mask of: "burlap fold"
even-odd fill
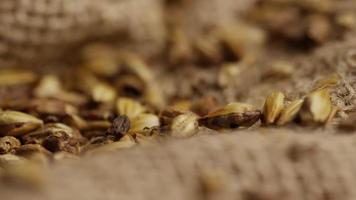
[[[312,200],[321,199],[356,199],[356,193],[354,187],[356,180],[355,162],[354,156],[356,152],[356,137],[348,135],[333,135],[326,133],[307,131],[300,133],[282,129],[259,133],[242,131],[225,135],[196,137],[191,139],[171,142],[165,144],[137,148],[102,156],[87,158],[81,161],[65,162],[55,166],[49,172],[46,177],[47,182],[41,191],[27,191],[17,187],[0,187],[0,199],[54,200],[61,199],[138,199],[184,199],[188,200],[207,199],[256,199],[260,200],[279,199],[308,199]]]

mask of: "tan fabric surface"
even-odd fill
[[[153,199],[240,199],[308,199],[312,200],[321,199],[356,199],[356,193],[354,187],[356,180],[355,161],[354,156],[356,152],[356,141],[354,136],[344,135],[329,135],[325,133],[293,133],[287,130],[275,130],[273,134],[261,131],[260,134],[243,131],[226,135],[197,137],[192,139],[173,142],[164,145],[143,147],[92,158],[86,158],[81,161],[65,162],[55,166],[51,169],[46,177],[47,181],[42,191],[37,192],[25,191],[20,188],[0,187],[0,199],[54,200],[65,199],[85,200],[90,199]]]
[[[120,41],[123,46],[130,44],[131,46],[136,42],[140,43],[140,48],[135,49],[152,55],[162,48],[162,43],[164,35],[162,12],[162,6],[159,0],[107,0],[103,1],[97,0],[50,0],[1,0],[0,5],[0,62],[12,64],[16,63],[29,65],[32,63],[47,63],[55,61],[60,58],[66,53],[70,56],[74,56],[75,52],[67,52],[72,48],[80,45],[89,40],[91,40],[116,35],[112,41]]]

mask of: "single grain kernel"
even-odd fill
[[[285,97],[283,93],[281,92],[274,92],[267,96],[264,106],[263,111],[263,118],[262,122],[267,125],[275,123],[282,111],[284,107],[284,101]]]
[[[174,137],[180,138],[189,137],[195,134],[198,129],[199,124],[198,121],[198,117],[196,114],[192,113],[187,113],[176,116],[172,121],[171,128],[173,138]]]
[[[21,143],[17,138],[10,136],[3,136],[5,137],[0,137],[0,154],[4,154],[9,153],[14,149],[20,146],[21,144]]]
[[[117,99],[116,106],[117,113],[120,115],[125,115],[131,120],[141,114],[145,112],[146,112],[146,108],[143,105],[136,101],[132,99],[123,97],[121,97]]]
[[[242,113],[238,113],[230,114],[223,116],[219,117],[215,117],[210,120],[206,123],[208,128],[216,129],[220,129],[219,127],[228,129],[239,128],[239,127],[244,128],[249,127],[256,123],[259,119],[261,115],[261,113],[258,109],[254,111],[250,111]]]
[[[299,113],[299,115],[303,123],[308,124],[319,123],[325,123],[328,119],[332,111],[332,105],[329,91],[326,89],[320,89],[322,90],[318,90],[311,93],[306,97],[301,109]]]
[[[280,126],[284,125],[292,121],[295,119],[298,113],[301,108],[304,101],[305,100],[299,99],[293,101],[283,109],[280,115],[280,116],[277,121],[276,124]]]
[[[42,126],[43,125],[43,121],[31,115],[25,113],[14,111],[1,111],[0,114],[0,135],[15,136],[20,136],[30,132]]]
[[[158,127],[160,126],[160,122],[159,117],[153,114],[140,114],[131,120],[131,127],[129,131],[130,132],[142,131],[146,129],[149,129],[154,127]]]

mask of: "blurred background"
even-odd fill
[[[98,1],[80,0],[76,1],[64,0],[31,1],[23,0],[1,0],[0,5],[0,63],[2,68],[25,68],[25,72],[2,72],[1,98],[12,99],[23,95],[27,98],[33,95],[32,88],[37,85],[44,74],[55,74],[65,89],[83,92],[89,91],[79,83],[92,83],[103,82],[121,95],[138,98],[151,103],[158,107],[188,100],[207,102],[211,104],[222,104],[233,101],[247,101],[261,106],[264,96],[273,89],[285,91],[291,99],[310,89],[311,83],[319,78],[340,71],[334,62],[327,64],[323,61],[333,50],[326,50],[335,43],[346,41],[351,44],[356,28],[356,0],[192,0],[112,0]],[[144,92],[146,87],[152,87],[148,95]],[[15,92],[11,87],[22,88],[17,90],[26,92]]]

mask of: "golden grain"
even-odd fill
[[[262,122],[267,125],[275,123],[282,111],[284,107],[284,101],[285,97],[283,93],[281,92],[274,92],[267,96],[264,106],[263,111],[263,118]]]

